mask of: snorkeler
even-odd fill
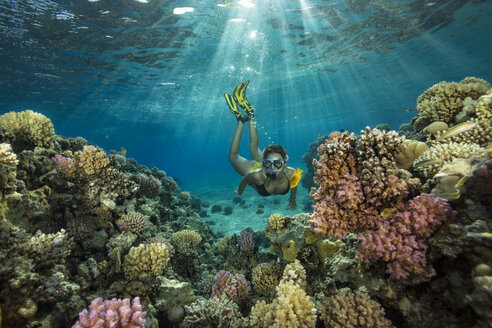
[[[291,190],[289,202],[289,208],[296,209],[296,200],[297,184],[300,179],[302,170],[297,170],[287,166],[288,158],[286,151],[281,145],[268,145],[262,152],[259,148],[259,140],[254,117],[254,108],[246,98],[245,94],[249,81],[238,85],[235,89],[232,95],[225,93],[226,102],[230,110],[235,116],[237,120],[237,126],[232,141],[229,153],[229,159],[233,167],[243,178],[236,192],[237,196],[241,196],[247,185],[251,186],[260,196],[281,195],[287,194]],[[249,160],[239,155],[240,142],[244,124],[249,121],[249,127],[250,141],[249,146],[252,160]],[[247,116],[246,116],[239,111],[238,106],[244,110]]]

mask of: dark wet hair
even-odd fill
[[[281,155],[284,160],[286,159],[287,155],[286,151],[284,147],[280,145],[271,144],[271,145],[266,146],[266,147],[263,152],[263,158],[266,158],[269,154],[273,153],[277,153]]]

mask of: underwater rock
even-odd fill
[[[222,207],[219,205],[213,205],[211,209],[211,213],[216,213],[222,211]]]
[[[233,212],[233,207],[231,206],[228,206],[224,207],[224,209],[223,214],[226,215],[231,215]]]
[[[195,296],[190,284],[188,282],[184,282],[174,279],[168,279],[159,275],[158,280],[157,297],[156,295],[154,305],[158,311],[163,313],[168,317],[169,321],[176,323],[180,322],[178,312],[179,308],[189,304],[195,301]]]

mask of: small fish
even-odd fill
[[[460,198],[460,192],[458,189],[456,192],[448,193],[444,193],[439,196],[441,196],[449,200],[456,200]]]
[[[302,177],[302,172],[304,171],[299,168],[297,168],[297,169],[292,175],[290,179],[289,184],[290,188],[295,188],[298,184]]]
[[[462,176],[464,177],[461,177],[455,185],[455,188],[459,188],[460,187],[466,182],[468,177],[466,176]]]
[[[414,163],[414,168],[420,168],[431,165],[436,164],[442,162],[442,159],[434,158],[433,159],[425,160],[419,162],[415,164]]]
[[[127,151],[124,147],[121,147],[121,154],[122,152],[125,156],[127,152]]]
[[[409,108],[405,110],[407,111],[405,112],[411,112],[415,109]]]
[[[105,134],[105,138],[108,139],[109,138],[108,134]]]
[[[448,129],[441,135],[436,139],[436,141],[440,141],[446,138],[448,138],[457,135],[473,128],[478,124],[477,122],[473,122],[467,121],[469,122],[464,122],[452,127]]]
[[[216,15],[217,18],[221,18],[221,16],[218,12]]]

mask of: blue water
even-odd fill
[[[427,88],[440,81],[457,81],[472,75],[492,82],[491,1],[297,1],[292,0],[254,1],[220,7],[222,1],[165,1],[161,0],[61,1],[10,0],[0,2],[0,113],[16,110],[33,109],[51,118],[57,134],[71,137],[81,136],[107,150],[127,148],[127,155],[150,167],[156,166],[179,180],[182,189],[228,201],[240,179],[228,162],[227,154],[236,123],[224,102],[223,93],[232,91],[239,82],[252,80],[246,94],[256,109],[261,148],[272,142],[287,147],[291,166],[303,167],[301,156],[318,136],[342,129],[357,131],[367,126],[388,123],[394,130],[417,114],[405,110],[415,107],[417,97]],[[245,128],[241,155],[248,156],[248,134]],[[173,8],[192,7],[194,11],[179,15],[173,14]],[[245,197],[258,197],[249,189]]]

